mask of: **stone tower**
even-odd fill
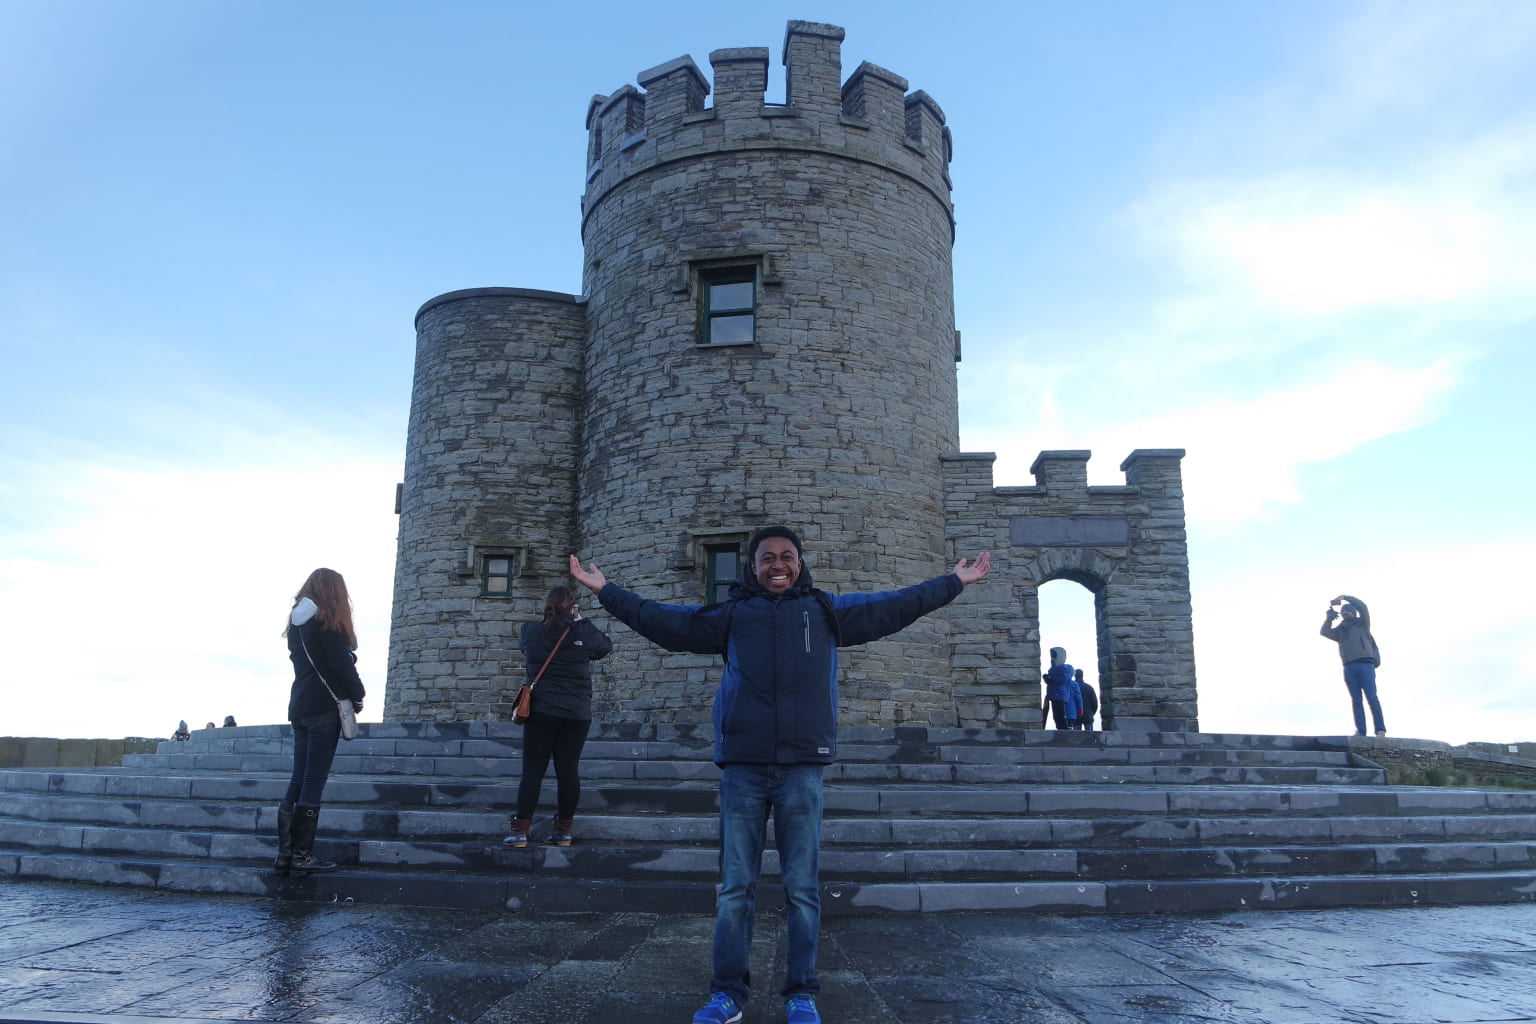
[[[783,46],[788,103],[767,103],[767,47],[712,52],[715,91],[690,57],[669,61],[590,105],[587,188],[582,203],[584,296],[479,288],[440,296],[421,309],[399,547],[386,712],[399,719],[498,715],[517,656],[509,646],[516,622],[536,614],[548,586],[564,578],[563,553],[575,549],[625,585],[665,600],[701,604],[712,598],[707,574],[735,568],[728,555],[758,525],[782,520],[801,529],[817,583],[837,589],[879,589],[942,572],[945,559],[942,457],[958,447],[948,135],[939,105],[887,70],[865,63],[842,81],[840,27],[792,21]],[[844,659],[843,709],[850,720],[890,719],[895,708],[953,704],[938,691],[948,670],[945,620],[935,617]],[[611,710],[662,719],[704,717],[711,697],[712,659],[666,655],[635,639],[604,664],[598,697]]]
[[[785,522],[803,531],[809,568],[820,585],[843,590],[879,589],[936,574],[944,560],[941,457],[958,446],[951,250],[954,237],[943,113],[891,72],[864,63],[842,84],[840,27],[792,21],[784,42],[788,104],[765,104],[769,52],[765,47],[713,51],[714,90],[687,56],[641,73],[639,84],[591,101],[588,182],[582,208],[589,335],[578,544],[614,578],[651,597],[701,604],[709,547],[735,544],[759,524]],[[948,668],[942,623],[933,620],[850,658],[843,685],[844,713],[857,720],[878,720],[884,703],[909,688],[930,689]],[[617,697],[636,712],[707,707],[718,659],[662,659],[643,651],[642,675],[656,695],[647,702],[633,697],[635,678],[615,679]],[[750,315],[725,324],[711,315],[723,296],[728,311],[750,302]]]
[[[1176,528],[1181,560],[1183,513],[1174,457],[1171,512],[1144,530],[1142,490],[1130,486],[1115,507],[1111,544],[1059,553],[1016,519],[1105,516],[1054,485],[1020,501],[978,474],[975,458],[959,452],[952,269],[951,141],[940,106],[895,74],[865,62],[843,80],[840,27],[791,21],[784,37],[786,103],[767,102],[768,48],[722,49],[710,54],[714,85],[686,55],[589,102],[581,296],[492,287],[447,293],[422,306],[404,482],[399,492],[400,535],[385,711],[388,720],[505,719],[524,665],[514,643],[518,623],[538,616],[549,586],[567,582],[566,554],[575,551],[623,585],[668,603],[709,604],[738,572],[746,538],[757,526],[781,521],[800,530],[815,582],[834,591],[876,591],[921,581],[986,546],[1015,578],[843,656],[839,714],[845,723],[1024,724],[1038,713],[1038,585],[1065,573],[1100,593],[1100,667],[1116,667],[1115,686],[1104,683],[1106,721],[1118,701],[1136,716],[1194,719],[1193,646],[1178,640],[1174,658],[1135,657],[1121,622],[1140,622],[1142,604],[1122,605],[1118,579],[1159,580],[1163,565],[1147,545]],[[707,721],[720,659],[663,652],[597,612],[617,643],[594,680],[598,715],[655,721]],[[1187,569],[1158,598],[1182,638],[1189,632]]]

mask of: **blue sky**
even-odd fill
[[[997,452],[996,484],[1023,484],[1039,450],[1091,448],[1090,482],[1113,484],[1132,448],[1184,447],[1202,725],[1213,731],[1339,734],[1351,726],[1335,650],[1316,634],[1327,599],[1344,590],[1370,602],[1384,656],[1380,690],[1393,734],[1445,740],[1536,740],[1536,526],[1532,526],[1536,289],[1536,4],[1463,2],[1031,3],[938,19],[931,5],[884,1],[658,20],[645,5],[597,3],[571,9],[502,4],[116,2],[5,0],[0,10],[0,578],[6,735],[167,735],[178,720],[280,721],[288,669],[279,631],[293,592],[315,564],[342,570],[354,590],[371,720],[381,713],[400,480],[418,305],[445,290],[492,285],[579,291],[585,105],[673,57],[765,45],[772,55],[768,100],[783,100],[781,46],[789,17],[845,26],[844,74],[869,59],[935,97],[953,130],[962,448]],[[1091,666],[1091,599],[1073,583],[1043,588],[1045,642]]]

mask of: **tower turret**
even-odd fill
[[[400,519],[385,712],[389,720],[481,720],[510,717],[508,682],[522,665],[514,643],[517,620],[537,614],[551,579],[565,573],[564,553],[574,550],[581,363],[585,342],[585,319],[578,298],[566,294],[511,288],[482,288],[452,292],[426,302],[416,316],[418,338],[404,480],[396,503]]]
[[[713,51],[714,91],[688,56],[661,65],[589,107],[590,163],[582,206],[588,327],[578,529],[580,548],[614,578],[661,599],[705,604],[712,552],[740,541],[755,526],[782,521],[803,531],[808,565],[819,585],[848,590],[883,589],[934,574],[946,561],[941,458],[958,447],[951,253],[954,234],[947,170],[949,146],[941,108],[897,75],[867,63],[841,82],[842,28],[791,21],[783,46],[788,103],[766,103],[767,49],[744,48]],[[899,720],[910,711],[952,722],[945,620],[936,616],[847,659],[842,691],[845,720]],[[609,705],[649,717],[698,717],[711,700],[711,659],[661,655],[652,650],[635,653],[634,671],[607,671]]]

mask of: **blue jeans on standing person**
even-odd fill
[[[338,713],[333,709],[307,716],[291,723],[294,740],[294,760],[292,774],[284,803],[318,807],[332,766],[340,735],[340,721]]]
[[[1351,699],[1356,735],[1364,736],[1366,732],[1366,721],[1361,697],[1369,704],[1377,732],[1385,732],[1384,718],[1377,694],[1374,663],[1369,660],[1358,660],[1346,663],[1343,667],[1344,677]]]
[[[823,805],[823,764],[767,765],[738,764],[724,766],[719,788],[721,881],[717,901],[717,918],[714,938],[712,992],[722,992],[745,1004],[750,994],[749,952],[755,923],[756,891],[766,839],[766,822],[772,812],[786,903],[787,969],[782,995],[816,995],[820,987],[815,975],[819,933],[819,858]]]

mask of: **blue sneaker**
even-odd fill
[[[786,1000],[785,1005],[787,1024],[822,1024],[822,1019],[817,1010],[814,997],[802,994],[790,997]]]
[[[741,1020],[743,1015],[741,1005],[734,999],[724,993],[717,992],[712,994],[709,1002],[694,1015],[693,1024],[735,1024]],[[820,1021],[813,1016],[809,1019]]]

